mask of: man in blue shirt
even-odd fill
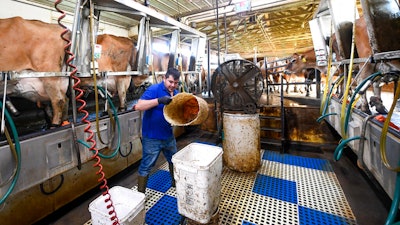
[[[139,167],[138,186],[138,191],[144,193],[147,185],[148,176],[152,168],[155,164],[161,151],[167,160],[169,165],[169,169],[172,179],[172,186],[175,187],[175,181],[173,175],[173,170],[172,157],[177,151],[176,142],[171,125],[165,119],[163,112],[164,105],[168,104],[172,101],[172,97],[178,93],[177,87],[179,82],[180,72],[174,68],[170,68],[165,75],[162,82],[150,86],[143,94],[134,107],[135,110],[144,111],[142,126],[142,159]]]

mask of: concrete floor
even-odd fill
[[[333,151],[325,150],[323,152],[297,151],[293,151],[289,150],[289,154],[299,156],[327,159],[332,166],[334,172],[337,177],[357,221],[357,224],[364,225],[371,225],[384,224],[391,204],[390,200],[384,192],[378,187],[376,182],[372,181],[356,166],[351,153],[346,154],[338,161],[333,161]],[[94,189],[88,193],[44,219],[36,223],[42,225],[46,224],[53,225],[79,225],[84,224],[90,220],[90,213],[88,210],[89,203],[100,195],[99,189]],[[216,134],[195,128],[177,138],[178,150],[195,141],[206,142],[211,143],[216,141]],[[136,164],[114,177],[108,180],[110,188],[115,185],[131,188],[137,184],[137,174],[138,164]],[[154,171],[166,162],[162,155],[157,162]]]

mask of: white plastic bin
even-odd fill
[[[174,177],[176,181],[176,187],[178,207],[179,213],[184,216],[200,223],[208,223],[212,217],[213,213],[217,210],[220,200],[221,181],[222,167],[223,169],[222,156],[223,151],[221,147],[198,143],[191,143],[179,151],[171,158],[174,165]]]
[[[145,194],[123,187],[119,186],[115,186],[110,189],[109,190],[113,204],[119,220],[119,224],[124,225],[145,225]],[[91,225],[112,225],[111,216],[109,215],[109,211],[106,207],[110,202],[105,203],[106,196],[101,195],[89,204],[89,210],[91,214]]]

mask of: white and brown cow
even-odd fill
[[[355,40],[356,52],[355,57],[366,58],[372,56],[372,49],[370,45],[370,39],[368,34],[367,29],[365,18],[361,17],[355,21]],[[366,62],[364,67],[363,63],[357,66],[360,68],[360,73],[357,78],[356,83],[360,84],[359,83],[370,75],[380,70],[384,73],[388,71],[399,70],[400,66],[398,65],[400,64],[398,60],[387,62],[380,62],[378,67],[375,63]],[[305,68],[309,68],[310,66],[315,65],[315,55],[313,50],[300,54],[293,54],[291,62],[288,66],[288,70],[293,72],[297,72]],[[381,95],[381,88],[379,82],[373,82],[373,96],[370,105],[376,107],[377,111],[384,113],[386,110],[382,104]],[[364,112],[371,114],[366,94],[364,93],[361,99],[360,109]],[[337,46],[337,42],[333,41],[333,51],[335,51],[337,61],[342,59],[342,58]],[[320,71],[324,71],[324,69],[319,66]],[[313,68],[319,68],[314,66],[313,66]],[[334,35],[332,38],[336,38]],[[362,66],[364,68],[361,70]]]
[[[273,86],[272,91],[277,91],[277,89],[279,93],[279,85],[278,87],[274,86],[277,84],[280,84],[281,78],[288,84],[291,80],[291,78],[290,74],[286,74],[284,70],[285,70],[287,62],[286,59],[280,59],[277,57],[270,57],[267,62],[265,66],[264,60],[259,61],[257,64],[261,71],[261,73],[264,79],[267,82],[271,84],[276,84]],[[286,85],[285,92],[289,94],[289,85]],[[268,77],[267,75],[268,72]]]
[[[364,17],[361,17],[355,21],[355,43],[358,55],[361,58],[368,58],[373,54],[372,49],[370,43],[370,39],[367,30],[367,25]],[[361,70],[362,65],[359,65],[360,69],[360,73],[356,82],[359,83],[370,75],[378,71],[385,73],[392,71],[400,71],[400,60],[394,60],[386,62],[380,62],[377,64],[369,62],[366,62],[363,70]],[[373,82],[373,95],[370,100],[370,106],[375,106],[376,110],[380,113],[386,113],[386,110],[382,103],[381,94],[381,82]],[[366,94],[363,94],[361,100],[361,110],[366,113],[371,114],[369,107],[367,98]],[[380,81],[387,83],[388,80],[381,79]]]
[[[183,78],[180,80],[185,82],[186,87],[185,91],[190,92],[196,93],[197,92],[196,88],[199,83],[199,75],[202,76],[204,72],[203,69],[198,73],[188,73],[189,69],[189,60],[187,56],[183,55],[181,56],[180,56],[182,60],[181,65],[175,67],[180,71],[182,71],[184,79],[183,81]],[[165,72],[168,70],[168,66],[170,58],[170,54],[156,51],[152,52],[153,59],[152,68],[151,66],[151,71],[156,74],[155,78],[156,79],[151,82],[157,82],[157,83],[161,82]],[[158,72],[162,72],[161,74]]]
[[[125,37],[121,37],[109,34],[97,35],[97,44],[101,45],[101,55],[99,59],[97,59],[99,72],[117,72],[130,71],[134,69],[136,56],[137,51],[131,39]],[[97,85],[107,89],[112,95],[118,95],[119,101],[120,102],[119,109],[122,111],[126,109],[126,94],[133,78],[133,83],[136,87],[140,86],[147,77],[147,75],[136,76],[126,75],[116,75],[108,76],[107,79],[100,77],[97,73]],[[94,85],[93,78],[81,78],[81,86],[88,86],[92,87]]]
[[[259,61],[256,65],[260,68],[261,74],[264,80],[264,86],[267,87],[267,84],[272,84],[272,86],[269,91],[274,92],[278,89],[273,85],[274,84],[281,82],[280,81],[279,75],[276,73],[275,64],[276,57],[271,58],[264,60]]]
[[[66,43],[60,36],[63,30],[58,24],[51,24],[36,20],[26,20],[20,17],[12,17],[14,18],[0,19],[0,71],[14,71],[21,72],[25,71],[44,72],[61,72],[64,65],[64,59],[65,55],[64,48]],[[7,91],[7,95],[22,97],[37,103],[39,105],[50,102],[52,110],[52,125],[58,126],[68,118],[68,99],[66,94],[69,84],[68,77],[54,77],[29,78],[25,78],[17,80],[12,80],[8,82]],[[133,43],[130,39],[106,34],[108,35],[100,35],[97,39],[97,43],[102,44],[102,55],[98,61],[99,67],[99,71],[126,71],[131,69],[136,55],[136,49]],[[126,108],[126,93],[130,84],[132,76],[124,75],[122,76],[109,76],[109,79],[99,79],[98,85],[105,87],[106,82],[108,90],[113,94],[118,93],[120,101],[120,109]],[[146,76],[133,76],[133,82],[137,87],[142,83]],[[93,78],[82,78],[81,86],[93,85]]]
[[[364,58],[368,58],[373,55],[372,49],[370,43],[370,39],[367,30],[367,25],[364,17],[361,17],[355,21],[355,57]],[[365,78],[379,70],[384,73],[390,71],[396,70],[398,71],[400,67],[399,64],[400,64],[398,60],[394,60],[389,62],[380,62],[379,64],[373,63],[370,60],[366,62],[355,66],[359,71],[359,73],[356,80],[356,84],[360,84]],[[362,111],[368,114],[372,114],[371,113],[369,105],[374,106],[379,113],[385,113],[386,110],[382,103],[381,97],[381,93],[382,87],[380,82],[373,82],[373,95],[370,100],[370,104],[368,104],[367,97],[365,93],[362,95],[360,107],[361,111]],[[333,35],[332,40],[333,51],[336,55],[336,59],[339,61],[342,60],[342,57],[337,46],[336,37],[337,36]],[[383,89],[394,89],[385,85]],[[383,81],[387,83],[387,81]]]
[[[14,17],[12,18],[0,19],[0,71],[12,71],[21,72],[25,71],[46,72],[61,72],[64,62],[64,47],[66,43],[60,36],[63,30],[59,25],[46,23],[36,20],[26,20],[20,17]],[[11,96],[17,96],[22,97],[39,104],[51,102],[53,113],[51,123],[54,125],[60,125],[62,121],[67,119],[68,100],[66,93],[68,86],[68,77],[47,77],[45,78],[27,78],[8,81],[7,94]],[[1,89],[4,94],[2,81]]]
[[[290,61],[287,65],[285,72],[291,74],[291,76],[299,77],[303,78],[306,83],[306,93],[308,97],[310,89],[310,84],[316,77],[316,72],[320,76],[321,81],[325,80],[321,78],[326,74],[326,66],[317,66],[316,62],[316,58],[314,48],[310,49],[300,53],[295,53],[291,56]],[[323,86],[325,84],[322,81]]]

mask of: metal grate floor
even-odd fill
[[[234,225],[310,225],[333,224],[337,225],[346,224],[358,224],[330,164],[327,160],[282,154],[270,151],[263,151],[261,168],[257,172],[249,173],[238,173],[227,168],[223,169],[221,184],[221,194],[219,224]],[[146,192],[146,225],[178,225],[182,218],[177,209],[177,201],[175,189],[171,187],[170,177],[167,162],[150,176]],[[85,225],[91,225],[90,220]]]

